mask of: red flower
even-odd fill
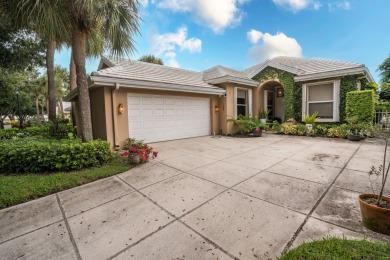
[[[147,161],[145,160],[147,159],[146,156],[142,156],[141,158],[141,162]]]
[[[148,147],[148,145],[146,144],[144,144],[144,148],[147,149]]]
[[[138,146],[136,144],[132,144],[133,148],[134,147]]]
[[[153,158],[156,158],[158,154],[157,150],[156,152],[155,150],[153,153]]]
[[[135,147],[134,147],[129,150],[133,153],[136,153],[137,152],[137,148]]]
[[[129,154],[129,152],[128,151],[124,151],[121,155],[124,157],[128,156]]]

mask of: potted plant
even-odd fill
[[[158,153],[157,151],[153,151],[152,147],[146,144],[144,144],[142,140],[137,140],[133,138],[128,138],[127,142],[124,147],[124,151],[121,156],[127,156],[130,164],[135,164],[135,165],[149,161],[150,155],[152,152],[152,157],[153,159],[157,157]]]
[[[318,112],[316,112],[318,111],[314,112],[311,116],[309,115],[304,118],[304,121],[306,125],[306,133],[308,134],[312,131],[313,127],[313,125],[315,122],[317,118]]]
[[[363,225],[369,229],[381,233],[386,234],[390,234],[390,198],[383,195],[385,187],[389,173],[390,167],[390,161],[386,167],[386,156],[389,138],[390,137],[389,133],[385,133],[385,147],[383,160],[383,164],[377,168],[373,166],[369,172],[369,176],[376,175],[377,177],[381,177],[381,184],[380,189],[378,194],[376,195],[371,182],[371,186],[374,194],[361,194],[359,197],[359,202],[360,206]]]
[[[253,118],[252,125],[252,133],[254,137],[261,137],[262,135],[263,130],[264,130],[266,125],[259,120],[260,119],[255,118],[254,120]]]
[[[360,124],[359,123],[358,118],[359,117],[355,116],[347,119],[348,125],[348,132],[347,136],[348,140],[353,141],[359,141],[363,139],[362,136],[362,129]]]
[[[259,117],[260,121],[264,124],[266,124],[267,118],[270,112],[270,110],[266,108],[264,109],[260,109],[259,112]]]

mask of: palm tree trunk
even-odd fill
[[[46,61],[48,80],[48,91],[49,101],[48,112],[49,120],[54,121],[56,118],[56,93],[55,80],[54,61],[54,57],[56,45],[56,42],[52,40],[48,42],[47,47],[46,57]]]
[[[80,122],[79,126],[81,129],[82,141],[89,141],[93,140],[92,128],[91,115],[90,100],[87,80],[86,69],[86,32],[81,31],[76,28],[72,28],[72,44],[73,56],[76,68],[76,76],[78,95],[78,109],[80,117]]]
[[[59,98],[59,102],[58,100],[59,106],[59,110],[62,118],[66,117],[64,115],[63,103],[61,102],[63,102],[62,98]]]
[[[36,111],[37,117],[38,119],[40,115],[39,110],[39,95],[36,95],[35,97],[35,101]]]
[[[75,63],[73,57],[73,51],[72,49],[70,64],[70,91],[71,91],[76,88],[77,84],[76,73],[76,68]],[[77,126],[75,110],[76,110],[76,106],[74,102],[71,102],[71,117],[73,125],[73,126]]]

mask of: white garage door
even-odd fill
[[[177,139],[201,136],[210,135],[211,130],[210,123],[210,99],[206,98],[200,98],[173,96],[157,95],[132,94],[128,94],[129,137],[143,140],[146,142],[153,142]]]

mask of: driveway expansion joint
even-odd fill
[[[82,259],[78,248],[73,236],[72,232],[70,228],[70,226],[67,219],[63,208],[59,197],[58,194],[58,193],[55,194],[57,202],[62,214],[63,220],[65,224],[71,242],[76,255],[77,259],[81,260]]]
[[[233,259],[237,259],[236,258],[220,246],[208,238],[198,232],[192,228],[182,221],[179,219],[186,215],[187,215],[195,210],[202,205],[206,204],[217,196],[224,192],[225,190],[208,200],[204,203],[188,212],[182,216],[178,217],[167,210],[160,205],[155,201],[150,198],[142,192],[134,187],[118,176],[114,176],[117,178],[133,189],[137,192],[142,196],[151,202],[169,215],[174,218],[174,220],[168,223],[157,230],[149,234],[138,241],[120,251],[111,257],[107,258],[110,260],[116,257],[122,253],[128,250],[132,247],[163,229],[167,227],[177,221],[184,225],[206,241],[210,244],[211,244],[224,253]]]
[[[338,178],[347,166],[361,146],[363,144],[359,144],[359,145],[345,163],[343,167],[341,168],[339,172],[333,180],[320,197],[317,201],[304,220],[293,235],[289,242],[286,245],[282,253],[288,251],[302,230],[304,226],[307,222],[313,213],[317,208],[329,191],[331,189]]]

